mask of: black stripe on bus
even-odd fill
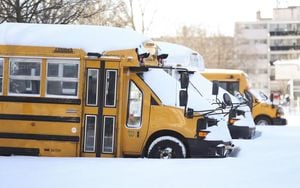
[[[17,155],[30,156],[39,156],[39,154],[40,152],[38,148],[26,148],[10,147],[0,147],[0,155],[5,156]]]
[[[37,140],[60,141],[66,141],[75,142],[79,142],[79,136],[71,136],[53,135],[35,134],[30,134],[12,133],[0,133],[0,138],[11,139],[24,139]]]
[[[24,115],[6,114],[0,114],[0,119],[11,120],[17,120],[34,121],[40,121],[57,122],[75,123],[80,123],[80,118],[78,117],[66,117],[56,116],[52,116],[28,115]]]
[[[81,104],[81,100],[80,99],[76,99],[60,98],[49,98],[33,97],[11,96],[0,96],[0,101],[7,102],[16,102],[33,103],[42,103],[59,104],[64,104],[79,105]]]

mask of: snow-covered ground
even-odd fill
[[[247,187],[251,188],[270,187],[275,188],[290,187],[299,187],[300,181],[300,128],[299,121],[297,126],[297,119],[293,119],[293,125],[281,126],[261,126],[257,127],[257,133],[255,138],[251,140],[234,140],[235,145],[239,147],[240,151],[236,157],[231,157],[220,159],[184,159],[180,160],[126,159],[82,158],[55,158],[33,157],[0,157],[0,188],[42,188],[65,187],[79,188],[86,187],[141,187],[145,188],[170,187],[206,187],[215,188],[220,187],[243,188]]]

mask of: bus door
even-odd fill
[[[128,93],[127,96],[127,104],[125,125],[123,131],[122,150],[125,155],[140,156],[148,134],[150,114],[151,96],[150,92],[145,83],[138,77],[136,73],[131,73],[129,77],[127,88]]]
[[[86,65],[86,75],[85,80],[86,86],[85,99],[84,118],[82,136],[82,149],[81,156],[111,157],[116,156],[116,140],[117,110],[117,89],[118,71],[119,62],[98,60],[87,60]]]

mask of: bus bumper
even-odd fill
[[[247,139],[251,139],[255,134],[256,127],[239,126],[232,125],[228,125],[228,126],[230,133],[231,137],[234,139],[242,138]]]
[[[203,157],[225,157],[234,149],[234,145],[230,142],[216,141],[210,141],[195,139],[188,139],[189,150],[190,152],[190,157],[194,158]]]
[[[276,117],[278,118],[274,118],[272,119],[273,125],[287,125],[287,120],[284,118]]]

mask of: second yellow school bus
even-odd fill
[[[255,90],[251,89],[246,73],[240,70],[220,69],[207,69],[203,72],[200,73],[209,80],[218,80],[221,87],[222,87],[229,92],[234,95],[235,91],[252,96],[253,100],[252,109],[252,115],[254,120],[257,125],[287,125],[287,120],[283,117],[284,113],[282,107],[269,103],[266,97],[262,98]]]

